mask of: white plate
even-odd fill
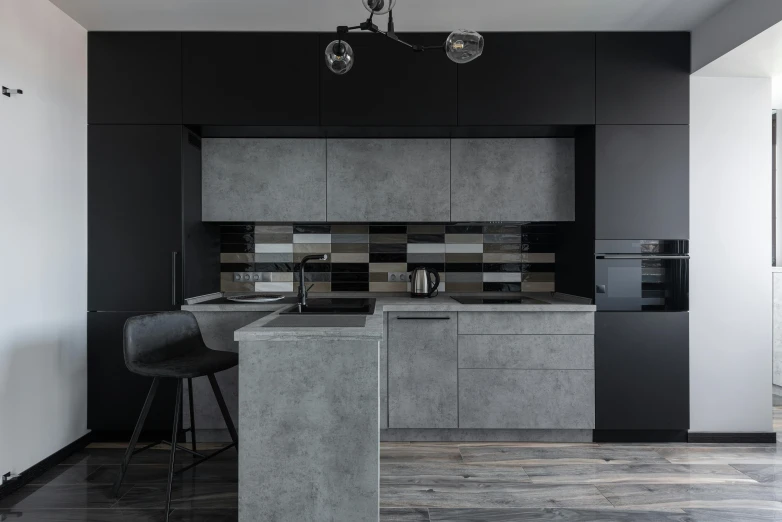
[[[282,295],[254,294],[244,295],[227,297],[228,300],[241,303],[257,303],[272,302],[277,301],[283,299]]]

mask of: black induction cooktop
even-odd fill
[[[452,296],[451,298],[462,304],[548,304],[543,301],[533,298],[520,296],[516,297],[474,297]]]

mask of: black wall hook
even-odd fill
[[[9,97],[13,94],[23,94],[23,90],[19,89],[11,89],[7,87],[3,86],[2,87],[2,94],[7,97]]]

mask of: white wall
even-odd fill
[[[87,32],[47,0],[1,0],[0,5],[0,84],[25,90],[23,95],[9,98],[0,95],[0,273],[3,277],[0,304],[0,473],[22,471],[86,434],[86,373],[87,179],[87,84],[86,80]]]
[[[691,431],[772,432],[771,377],[772,359],[771,219],[771,78],[725,78],[692,76],[691,81],[691,139],[690,152],[691,236],[690,297]]]

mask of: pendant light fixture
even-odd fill
[[[355,30],[367,31],[387,37],[407,47],[415,52],[422,52],[428,50],[444,50],[448,58],[458,64],[467,63],[479,57],[483,53],[484,39],[480,34],[472,30],[460,29],[452,32],[445,41],[443,45],[431,46],[425,46],[409,43],[402,40],[394,33],[393,9],[397,0],[362,0],[363,5],[371,13],[366,21],[356,26],[337,26],[337,39],[328,44],[325,51],[325,61],[327,66],[333,73],[341,75],[346,73],[352,68],[355,59],[352,47],[343,38],[349,32]],[[374,15],[388,15],[388,22],[387,31],[382,31],[373,22]]]

